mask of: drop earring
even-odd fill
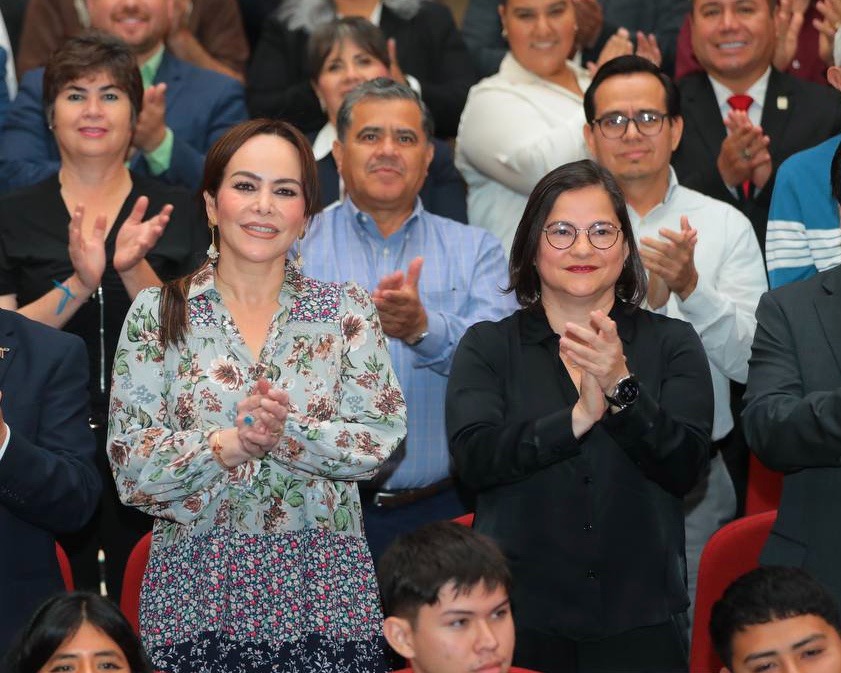
[[[217,231],[216,224],[211,221],[208,225],[211,235],[211,241],[206,253],[210,263],[215,265],[219,257],[219,252],[216,243],[216,235]]]

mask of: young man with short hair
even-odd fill
[[[801,569],[770,566],[751,571],[734,581],[713,608],[709,629],[714,647],[725,666],[721,673],[743,673],[770,670],[792,673],[841,673],[841,618],[832,596],[815,580]]]
[[[511,577],[504,557],[494,542],[466,527],[450,522],[443,521],[426,525],[396,539],[383,555],[377,570],[385,615],[384,635],[394,650],[409,661],[415,673],[467,673],[473,671],[504,673],[518,669],[510,669],[515,639],[509,596]]]

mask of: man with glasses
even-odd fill
[[[708,473],[685,499],[687,557],[690,599],[694,598],[697,567],[703,545],[716,529],[736,515],[736,501],[733,485],[720,452],[735,424],[730,407],[730,381],[745,382],[755,323],[754,312],[760,296],[767,288],[761,252],[748,219],[733,207],[680,185],[669,163],[683,131],[679,97],[673,82],[648,60],[635,56],[623,56],[606,63],[596,74],[585,94],[585,140],[595,159],[614,174],[625,195],[629,213],[649,277],[648,307],[691,323],[700,336],[710,362],[715,398],[713,445],[715,452]]]

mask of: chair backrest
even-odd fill
[[[782,491],[783,474],[768,468],[760,462],[758,458],[750,452],[745,509],[745,515],[752,515],[778,508]]]
[[[67,555],[65,551],[57,541],[55,544],[56,554],[63,582],[67,591],[73,591],[75,587],[72,574],[72,569]]]
[[[152,534],[149,532],[142,537],[135,546],[128,558],[124,574],[120,604],[120,609],[130,623],[137,634],[139,634],[139,604],[141,587],[150,552]]]
[[[458,524],[463,525],[467,527],[472,527],[474,519],[474,513],[470,512],[468,513],[453,519],[452,521]]]
[[[777,511],[773,510],[735,520],[723,527],[710,538],[701,555],[697,584],[690,656],[690,672],[718,672],[723,666],[713,649],[708,630],[712,607],[732,581],[759,565],[759,556],[776,518]]]

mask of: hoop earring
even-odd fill
[[[208,223],[208,227],[211,233],[211,242],[206,253],[209,260],[212,265],[215,265],[219,257],[219,251],[216,244],[217,230],[216,223],[212,221]]]

